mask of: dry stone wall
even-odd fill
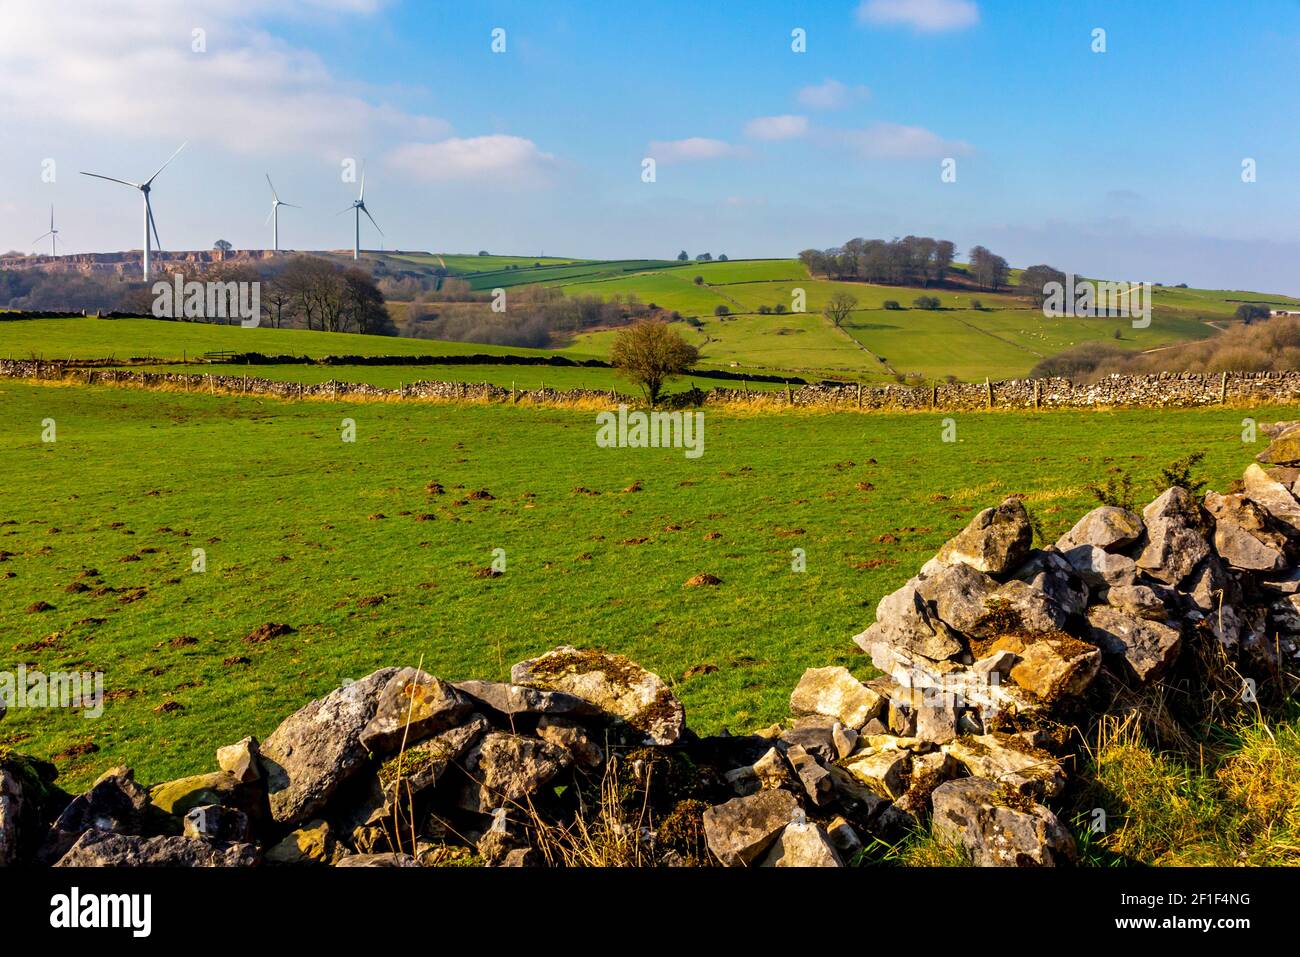
[[[1260,405],[1300,403],[1300,372],[1203,374],[1189,373],[1108,377],[1092,383],[1076,383],[1066,378],[933,385],[864,387],[821,383],[773,390],[755,390],[717,387],[710,390],[695,388],[668,396],[669,404],[726,405],[740,403],[774,408],[811,407],[839,410],[888,411],[972,411],[984,409],[1147,408],[1190,408],[1225,404]],[[249,375],[218,373],[161,373],[89,367],[77,363],[0,359],[0,377],[36,380],[67,380],[87,383],[267,395],[283,398],[439,399],[443,400],[565,402],[635,402],[637,397],[611,390],[521,390],[481,383],[447,382],[415,382],[394,390],[363,383],[332,381],[307,385]]]

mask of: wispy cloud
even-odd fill
[[[800,88],[796,95],[799,102],[807,108],[825,110],[842,109],[856,101],[865,99],[870,95],[868,87],[861,85],[849,86],[831,77],[819,84],[811,84]]]
[[[794,139],[807,135],[810,126],[806,116],[785,114],[776,116],[758,117],[747,122],[745,126],[745,135],[750,138],[765,141],[774,141]]]
[[[442,118],[411,113],[384,103],[374,90],[337,78],[314,51],[286,42],[256,26],[260,16],[366,16],[380,7],[378,0],[313,0],[297,6],[284,0],[233,0],[227,3],[160,4],[146,0],[115,0],[110,4],[53,4],[39,0],[5,0],[4,29],[0,31],[0,62],[5,64],[5,96],[0,99],[0,122],[61,126],[94,134],[205,141],[242,154],[312,150],[322,155],[341,156],[377,137],[443,137],[452,129]]]
[[[974,25],[979,21],[979,10],[974,0],[863,0],[857,10],[858,20],[864,24],[887,26],[909,26],[916,30],[924,32],[941,32],[965,29]]]
[[[970,154],[975,150],[971,144],[958,140],[948,140],[925,128],[882,122],[863,129],[841,132],[840,137],[861,155],[869,159],[928,159]]]
[[[691,137],[683,139],[668,141],[652,141],[649,145],[649,156],[661,163],[667,163],[711,160],[744,155],[744,148],[718,139],[699,137]]]
[[[470,138],[451,138],[439,142],[402,144],[389,154],[386,161],[393,168],[419,178],[434,181],[469,180],[491,180],[535,183],[554,167],[555,157],[539,149],[532,140],[510,135],[490,135]]]

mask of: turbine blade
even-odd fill
[[[114,182],[134,188],[141,189],[141,184],[127,181],[99,174],[83,171],[81,171],[81,174]]]
[[[149,226],[150,225],[152,227],[157,251],[162,251],[162,245],[156,229],[156,224],[152,212],[151,205],[147,204]]]
[[[264,220],[264,225],[269,225],[275,213],[274,207],[268,215],[265,221]]]
[[[279,205],[291,208],[297,208],[301,209],[302,207],[295,204],[291,204],[281,201]]]
[[[269,174],[266,174],[266,178],[274,198],[278,203],[278,195],[269,177]]]
[[[53,205],[51,205],[50,226],[52,232],[54,229],[54,214]]]
[[[382,235],[384,235],[383,231],[378,225],[369,211],[365,206],[359,206],[360,210],[365,213],[375,227],[380,233]]]
[[[150,185],[153,181],[188,144],[188,141],[184,142],[154,174],[148,179],[144,185]]]
[[[356,204],[350,204],[349,206],[339,211],[336,215],[340,215],[356,208]]]
[[[362,165],[359,199],[360,202],[364,203],[365,171],[364,161]]]
[[[42,240],[47,237],[51,235],[52,231],[41,235],[32,241],[32,245],[34,245]]]

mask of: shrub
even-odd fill
[[[900,310],[903,308],[897,300],[890,299],[884,301],[883,308],[887,310]]]
[[[714,315],[720,317],[724,317],[730,314],[730,308],[724,304],[718,304],[714,310]]]
[[[941,301],[937,296],[917,296],[913,301],[913,306],[919,309],[932,311],[940,309],[941,305]]]

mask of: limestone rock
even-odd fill
[[[790,708],[792,715],[823,715],[836,719],[849,729],[858,730],[869,720],[884,713],[884,697],[862,683],[844,667],[807,668],[791,695]]]
[[[879,797],[891,800],[898,798],[905,792],[911,767],[911,753],[906,750],[891,748],[874,749],[870,748],[853,755],[843,762],[843,767]]]
[[[55,866],[68,867],[232,867],[256,865],[259,859],[256,846],[244,843],[218,844],[201,839],[179,836],[142,837],[97,829],[91,829],[84,832]]]
[[[183,817],[183,836],[190,838],[198,838],[217,843],[247,843],[253,841],[253,829],[249,816],[241,810],[218,804],[194,806]]]
[[[863,848],[863,843],[857,832],[845,818],[837,815],[826,824],[826,833],[832,844],[840,854],[842,859],[850,858]]]
[[[1036,550],[1031,552],[1026,561],[1013,572],[1011,580],[1023,582],[1036,592],[1045,596],[1067,615],[1082,614],[1088,603],[1088,589],[1062,554],[1054,550]]]
[[[726,772],[724,778],[740,796],[746,796],[765,789],[780,789],[790,781],[790,769],[785,759],[776,747],[767,750],[762,757],[751,766],[746,766]]]
[[[968,564],[958,562],[939,568],[935,573],[920,580],[916,589],[921,598],[933,608],[939,619],[959,632],[971,634],[977,622],[988,614],[986,603],[998,589],[999,582]]]
[[[1283,568],[1284,562],[1285,536],[1268,529],[1265,511],[1241,494],[1223,495],[1211,491],[1206,494],[1204,501],[1205,509],[1215,520],[1214,541],[1215,550],[1222,559],[1235,568],[1251,571],[1273,571]]]
[[[829,773],[815,758],[798,744],[787,747],[785,755],[808,798],[815,805],[819,806],[829,803],[833,797],[833,783]]]
[[[588,702],[603,712],[616,716],[646,736],[647,743],[670,745],[679,739],[685,727],[684,708],[660,677],[620,655],[577,649],[566,645],[512,667],[511,682],[544,690],[564,692]]]
[[[544,715],[538,721],[537,734],[541,739],[569,751],[577,765],[589,769],[596,769],[603,765],[605,760],[604,750],[582,724],[564,717]]]
[[[943,784],[933,792],[933,832],[941,841],[966,847],[975,866],[1053,866],[1073,862],[1077,855],[1073,839],[1049,809],[1031,801],[1009,800],[995,783],[981,778],[964,778]]]
[[[393,754],[405,743],[409,746],[439,732],[455,726],[472,711],[472,703],[449,683],[414,668],[404,668],[389,679],[379,696],[374,714],[361,733],[360,744],[369,751],[381,755]]]
[[[1094,546],[1085,544],[1074,547],[1062,555],[1077,575],[1086,583],[1094,587],[1109,587],[1126,586],[1134,584],[1137,572],[1137,567],[1135,561],[1123,555],[1106,552]]]
[[[1137,618],[1107,606],[1098,605],[1089,609],[1090,640],[1101,648],[1104,653],[1123,661],[1132,677],[1143,684],[1160,679],[1176,658],[1181,647],[1181,635],[1178,629],[1157,621]]]
[[[989,508],[979,512],[966,528],[942,547],[936,557],[941,564],[965,563],[982,572],[997,576],[1007,572],[1021,563],[1028,554],[1032,541],[1033,533],[1026,510],[1019,499],[1008,498],[995,508]]]
[[[1121,551],[1140,539],[1145,530],[1144,523],[1139,516],[1123,508],[1103,505],[1087,513],[1064,535],[1057,541],[1056,548],[1063,553],[1080,545],[1090,545],[1108,552]]]
[[[503,732],[492,732],[483,737],[468,753],[464,762],[468,779],[460,797],[460,806],[468,810],[486,813],[530,797],[571,763],[571,757],[566,750],[541,740]]]
[[[380,767],[378,777],[383,796],[383,807],[372,813],[364,823],[373,824],[392,815],[397,807],[404,805],[441,781],[448,770],[468,753],[470,749],[491,727],[482,715],[473,714],[460,725],[435,735],[386,760]]]
[[[1243,474],[1244,495],[1252,502],[1261,507],[1279,524],[1289,537],[1295,538],[1300,535],[1300,504],[1289,488],[1272,479],[1259,465],[1251,463]]]
[[[1162,621],[1169,617],[1169,608],[1160,592],[1146,585],[1117,585],[1106,590],[1104,594],[1105,603],[1118,610],[1138,618]]]
[[[1188,576],[1200,561],[1212,553],[1206,536],[1203,515],[1198,504],[1185,489],[1175,486],[1168,489],[1143,509],[1143,517],[1147,532],[1147,542],[1136,562],[1138,568],[1150,576],[1169,585],[1176,585]]]
[[[1271,465],[1294,466],[1300,463],[1300,424],[1292,423],[1278,423],[1277,426],[1286,426],[1271,433],[1272,440],[1269,446],[1257,456],[1257,461]]]
[[[965,650],[960,635],[930,611],[928,605],[918,592],[919,578],[914,580],[881,599],[877,607],[876,620],[866,631],[854,637],[855,642],[875,658],[875,647],[896,648],[917,653],[933,660],[943,660]]]
[[[284,720],[261,745],[262,766],[266,777],[272,815],[277,824],[293,826],[318,815],[337,789],[363,766],[369,753],[360,740],[362,732],[374,716],[380,694],[398,670],[387,668],[335,690],[325,697],[312,702]]]
[[[794,726],[782,733],[781,740],[790,745],[799,745],[824,762],[832,762],[847,756],[855,749],[859,736],[858,732],[847,729],[837,720],[819,715],[810,715],[796,719]]]
[[[599,714],[599,710],[587,702],[570,694],[503,682],[471,680],[453,683],[457,690],[498,713],[507,716],[527,715],[546,716],[591,716]]]
[[[73,799],[57,818],[38,853],[38,863],[51,864],[60,859],[83,833],[91,829],[122,834],[137,834],[143,829],[150,806],[149,793],[135,781],[131,768],[120,766],[108,770],[97,779],[89,790]]]
[[[342,856],[334,863],[334,867],[364,867],[368,868],[385,867],[415,867],[419,866],[415,858],[405,853],[386,852],[382,853],[354,854]]]
[[[265,863],[273,865],[289,865],[328,864],[332,860],[334,843],[329,824],[322,820],[315,820],[291,832],[265,854]]]
[[[165,812],[182,818],[193,808],[215,804],[235,808],[242,811],[255,821],[264,817],[265,790],[259,781],[243,782],[223,770],[158,784],[151,788],[149,793],[153,806]]]
[[[791,822],[781,831],[771,849],[764,858],[760,867],[843,867],[841,857],[825,830],[818,824],[806,822],[802,823]]]
[[[994,732],[985,735],[963,738],[944,746],[942,750],[975,777],[986,778],[1020,793],[1045,798],[1053,797],[1061,793],[1065,785],[1065,774],[1057,760],[1049,753],[1035,748],[1026,742],[1009,734]]]
[[[738,797],[707,809],[703,814],[703,826],[707,843],[711,852],[726,866],[747,866],[758,860],[791,821],[799,806],[795,797],[786,790],[763,790],[753,795]]]
[[[259,760],[259,745],[256,739],[250,736],[245,738],[234,744],[218,748],[216,755],[219,768],[231,775],[239,782],[246,783],[259,779],[262,775]]]
[[[1060,637],[1046,637],[1030,643],[1019,653],[1020,660],[1011,670],[1010,677],[1020,686],[1049,702],[1064,697],[1078,696],[1085,690],[1099,672],[1102,654],[1097,647],[1064,635]]]

